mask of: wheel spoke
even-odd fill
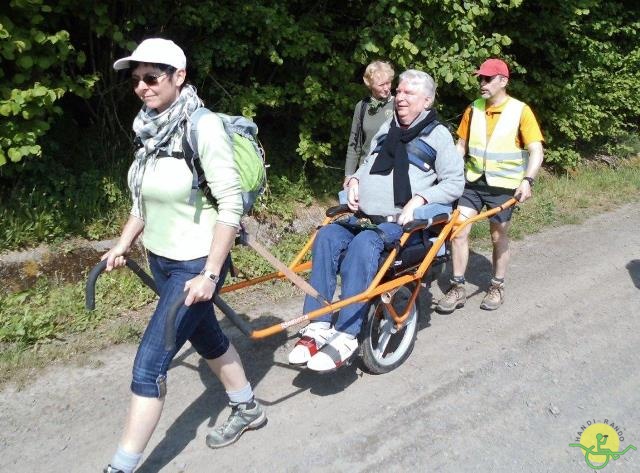
[[[406,359],[411,352],[415,340],[417,327],[416,323],[417,317],[416,307],[407,307],[412,294],[408,287],[402,286],[396,294],[390,307],[379,299],[374,302],[368,315],[367,328],[362,354],[363,361],[368,370],[377,374],[386,373],[398,366]],[[396,313],[402,314],[407,310],[406,319],[400,328],[396,327],[395,320],[390,311],[392,306]]]
[[[376,357],[380,358],[384,357],[384,353],[390,340],[392,335],[390,331],[385,328],[385,329],[381,331],[378,340],[376,351]],[[387,320],[387,324],[389,323]]]

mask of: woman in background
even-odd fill
[[[394,69],[387,61],[374,61],[367,66],[363,77],[363,81],[370,91],[370,96],[358,102],[355,106],[346,157],[344,188],[350,177],[360,166],[368,153],[372,139],[382,124],[392,118],[394,110],[393,99],[391,92],[391,85],[395,75]]]

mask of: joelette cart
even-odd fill
[[[326,314],[331,314],[352,303],[367,302],[369,307],[360,337],[359,356],[368,372],[379,374],[389,372],[403,363],[412,352],[418,331],[418,296],[421,288],[430,283],[450,257],[450,242],[462,228],[472,223],[489,217],[517,203],[516,199],[512,198],[500,207],[481,213],[470,219],[462,220],[457,210],[452,211],[442,206],[425,206],[418,215],[423,216],[405,225],[399,243],[385,248],[378,271],[369,287],[361,293],[349,298],[323,302],[321,308],[271,326],[256,328],[239,316],[221,297],[225,294],[275,279],[287,279],[313,297],[322,297],[299,275],[311,269],[312,261],[306,260],[312,246],[317,230],[312,235],[293,260],[287,265],[277,260],[249,234],[241,230],[238,237],[239,242],[252,247],[275,267],[276,271],[266,275],[224,286],[213,298],[213,302],[242,333],[253,339],[262,339]],[[176,323],[177,310],[184,304],[186,296],[185,292],[173,305],[167,316],[165,328],[165,350],[175,351]],[[101,261],[90,271],[86,285],[86,309],[95,310],[95,285],[98,277],[105,269],[107,261]],[[320,227],[355,215],[344,204],[327,209],[325,218]],[[127,259],[127,266],[148,286],[156,292],[154,281],[134,260]],[[364,225],[370,225],[365,215],[356,213],[355,217]]]

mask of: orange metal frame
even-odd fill
[[[371,300],[377,296],[386,295],[389,302],[382,302],[395,322],[397,328],[401,328],[409,316],[410,310],[419,294],[420,284],[416,284],[411,297],[403,313],[398,314],[391,303],[393,294],[402,286],[422,279],[432,263],[442,245],[454,238],[464,228],[472,223],[489,217],[517,203],[517,199],[513,198],[501,206],[481,213],[469,219],[460,219],[459,211],[455,210],[429,250],[423,260],[411,274],[405,274],[387,282],[381,282],[385,274],[395,260],[398,250],[394,249],[390,252],[368,288],[361,293],[346,299],[339,300],[303,315],[262,329],[253,330],[249,337],[253,339],[261,339],[283,331],[290,327],[339,310],[344,307],[353,303]],[[318,230],[316,229],[304,246],[288,266],[293,271],[297,273],[310,270],[312,265],[311,261],[303,262],[304,258],[311,248]],[[277,279],[284,279],[285,275],[281,272],[273,272],[266,275],[226,286],[221,289],[220,294],[231,292],[267,281]],[[324,218],[321,227],[330,223],[349,212],[344,212],[337,215]],[[399,247],[403,247],[412,234],[405,232],[401,237]]]

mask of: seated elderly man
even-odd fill
[[[332,300],[339,272],[341,276],[341,295],[343,299],[359,294],[369,286],[378,270],[379,259],[385,244],[398,241],[402,233],[402,226],[412,220],[415,209],[428,203],[450,204],[462,194],[464,186],[463,162],[458,155],[452,138],[447,128],[436,121],[436,113],[433,109],[436,85],[432,77],[423,71],[408,70],[400,75],[396,93],[394,118],[382,126],[372,141],[370,154],[348,183],[348,205],[353,212],[359,210],[372,217],[372,221],[379,222],[377,231],[363,230],[354,235],[347,227],[335,223],[322,227],[316,237],[312,251],[311,283],[325,299]],[[289,363],[301,365],[306,363],[308,368],[319,372],[330,371],[340,366],[354,354],[358,346],[358,337],[367,309],[367,303],[355,303],[340,310],[335,326],[331,326],[331,315],[319,317],[301,331],[302,337],[289,355]],[[321,307],[321,303],[314,298],[306,296],[303,313],[308,313]]]

